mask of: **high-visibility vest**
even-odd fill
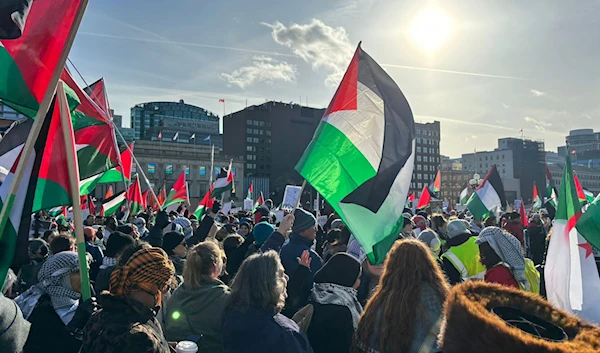
[[[475,241],[475,237],[471,237],[465,242],[458,246],[452,247],[441,256],[449,261],[450,261],[460,274],[463,280],[474,279],[476,278],[483,279],[486,271],[485,266],[479,262],[479,248]]]
[[[529,284],[529,288],[525,288],[525,287],[522,283],[518,282],[520,289],[526,291],[536,294],[539,294],[540,290],[540,275],[539,271],[535,267],[535,265],[532,260],[528,259],[529,258],[524,258],[525,264],[525,276]],[[515,277],[512,268],[507,264],[502,261],[500,264],[507,268]]]

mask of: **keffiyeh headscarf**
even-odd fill
[[[500,258],[504,262],[509,265],[516,280],[525,287],[526,290],[529,290],[530,286],[525,274],[525,266],[524,257],[521,245],[518,239],[514,236],[497,227],[486,227],[480,232],[476,242],[477,245],[487,242]]]
[[[79,272],[79,262],[77,253],[73,252],[61,252],[52,256],[42,265],[38,274],[39,283],[33,286],[16,298],[15,301],[19,306],[25,318],[29,318],[39,299],[43,294],[48,294],[51,300],[53,307],[65,325],[70,322],[77,308],[81,294],[71,289],[69,273]]]
[[[139,289],[160,296],[160,292],[166,289],[166,287],[174,282],[175,269],[164,250],[160,248],[152,247],[154,248],[142,249],[133,254],[124,266],[117,267],[111,274],[109,291],[113,294],[118,296],[125,297],[133,290]]]

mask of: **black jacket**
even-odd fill
[[[109,267],[102,269],[100,269],[96,278],[96,280],[94,284],[94,289],[97,294],[102,293],[102,291],[109,290],[110,280],[111,275],[116,266],[109,266]]]
[[[526,231],[529,251],[529,256],[535,265],[541,265],[544,259],[544,255],[546,240],[546,233],[545,229],[542,224],[538,225],[534,223],[530,223]]]
[[[194,231],[194,235],[188,239],[188,246],[192,246],[204,241],[208,235],[212,227],[215,222],[213,218],[207,215],[200,221],[199,227]]]
[[[156,221],[155,224],[150,231],[148,236],[144,240],[148,242],[151,246],[156,247],[162,247],[163,241],[163,229],[170,224],[169,217],[165,212],[159,212],[156,217]]]
[[[352,341],[354,330],[351,313],[347,307],[338,305],[313,303],[314,310],[311,322],[307,331],[307,335],[309,342],[315,353],[349,353]]]

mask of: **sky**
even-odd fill
[[[300,1],[182,0],[166,2],[162,0],[91,0],[69,57],[88,84],[101,77],[105,79],[111,106],[128,124],[131,107],[139,103],[154,101],[184,101],[204,108],[220,116],[269,100],[300,103],[321,108],[328,105],[358,43],[362,40],[362,48],[381,65],[395,81],[408,99],[417,122],[441,121],[441,153],[450,157],[497,148],[497,138],[522,136],[545,141],[546,150],[556,151],[556,147],[564,144],[569,130],[581,128],[600,130],[600,65],[600,23],[597,19],[600,1],[504,0],[447,0],[443,1],[395,0],[310,0]]]

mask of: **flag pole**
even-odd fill
[[[83,233],[83,219],[82,215],[79,185],[79,174],[77,158],[75,151],[73,129],[65,94],[64,87],[60,84],[57,88],[57,93],[61,124],[64,139],[69,179],[72,196],[74,225],[78,251],[81,285],[81,294],[84,301],[91,298],[91,293],[88,269],[84,234]]]
[[[89,0],[82,0],[76,16],[58,61],[36,115],[35,119],[23,148],[14,176],[5,201],[0,212],[0,240],[1,240],[11,211],[15,200],[17,189],[23,176],[27,162],[33,152],[34,146],[44,122],[47,113],[55,93],[58,82],[74,40]]]
[[[299,206],[300,201],[307,182],[304,180],[302,184],[301,189],[299,193],[298,199],[296,200],[295,205],[292,211],[292,214],[294,214],[296,210]]]
[[[211,148],[212,148],[211,153],[211,161],[209,177],[209,187],[212,186],[213,180],[214,159],[214,145],[212,145]]]

